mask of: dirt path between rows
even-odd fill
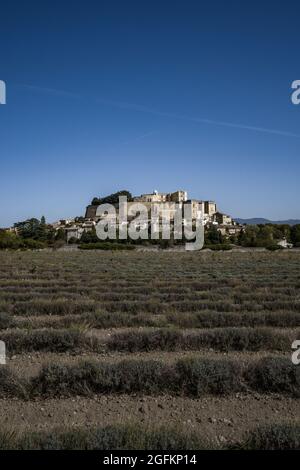
[[[91,399],[76,397],[69,399],[55,399],[31,401],[9,400],[0,399],[0,418],[2,429],[13,430],[19,432],[49,430],[59,427],[76,428],[89,428],[111,424],[124,424],[125,422],[140,423],[146,426],[165,425],[191,429],[208,437],[212,442],[225,444],[242,440],[248,430],[252,429],[258,425],[287,422],[296,422],[300,415],[300,400],[278,396],[250,395],[238,394],[233,397],[205,397],[198,399],[164,396],[154,397],[146,396],[142,397],[123,395],[96,396]]]

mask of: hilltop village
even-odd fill
[[[256,248],[266,248],[272,250],[287,248],[300,248],[300,225],[275,224],[242,225],[233,220],[231,216],[223,213],[218,208],[216,202],[208,200],[189,199],[186,191],[178,190],[170,193],[161,193],[157,191],[150,193],[134,196],[128,191],[122,191],[99,198],[95,197],[86,208],[84,215],[68,219],[63,219],[53,223],[47,223],[44,216],[40,219],[32,218],[15,223],[13,227],[0,229],[0,250],[63,248],[67,245],[77,245],[81,249],[133,249],[135,245],[157,245],[161,248],[166,248],[185,243],[184,236],[179,241],[175,235],[175,225],[177,235],[177,217],[180,213],[182,229],[191,218],[195,227],[197,219],[205,227],[205,248],[226,250],[238,246]],[[158,225],[158,237],[149,241],[139,237],[133,240],[125,239],[118,236],[120,228],[127,224],[129,229],[135,224],[139,233],[140,229],[152,231],[152,208],[157,206],[160,217]],[[103,204],[109,204],[114,213],[113,222],[116,228],[116,237],[100,240],[97,234],[96,228],[99,221],[104,222],[108,221],[103,211]],[[121,215],[120,197],[125,198],[127,206],[127,215],[125,223]],[[167,239],[162,236],[164,227],[164,217],[170,222],[170,235]],[[137,206],[143,206],[143,219],[139,218]],[[186,216],[187,208],[191,214]]]
[[[187,203],[191,206],[193,220],[201,216],[204,225],[208,226],[215,226],[222,235],[235,235],[239,233],[242,227],[233,220],[230,216],[220,212],[217,208],[215,201],[206,201],[193,199],[189,199],[186,191],[180,190],[170,193],[161,193],[156,191],[138,196],[133,196],[126,191],[121,191],[112,195],[102,198],[94,198],[91,204],[86,207],[85,217],[81,218],[62,220],[53,225],[56,229],[63,228],[66,233],[67,240],[81,239],[84,233],[92,231],[101,217],[97,215],[97,209],[100,204],[109,203],[113,204],[118,210],[118,197],[121,195],[126,195],[128,200],[128,211],[134,203],[141,203],[148,208],[149,214],[149,224],[151,219],[151,206],[154,204],[159,205],[161,212],[168,213],[171,221],[174,217],[176,205],[183,209]]]

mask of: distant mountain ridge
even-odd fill
[[[295,225],[300,224],[300,220],[298,219],[291,219],[279,221],[273,221],[268,219],[262,218],[251,218],[247,219],[237,218],[232,219],[234,220],[240,224],[254,225],[271,223],[272,224],[276,224],[281,225],[279,224]]]

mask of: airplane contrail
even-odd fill
[[[96,103],[112,106],[121,109],[125,109],[166,117],[202,124],[212,125],[232,128],[252,131],[276,135],[287,137],[300,138],[300,134],[296,134],[291,132],[250,125],[204,118],[199,118],[186,115],[162,111],[149,107],[132,103],[110,100],[96,97],[88,97],[78,94],[62,90],[29,85],[18,85],[23,88],[34,91],[38,91],[53,94],[57,96],[64,96],[86,101],[92,100]]]

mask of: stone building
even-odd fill
[[[135,202],[143,202],[157,203],[172,202],[179,203],[186,202],[187,200],[187,193],[186,191],[178,190],[172,193],[160,193],[156,190],[152,192],[154,193],[146,194],[142,194],[141,196],[137,196],[133,198],[134,203]]]
[[[127,202],[127,208],[129,213],[128,220],[130,220],[130,209],[137,203],[141,203],[147,207],[149,220],[151,216],[152,205],[159,204],[160,215],[161,213],[172,220],[178,207],[184,211],[184,204],[191,204],[192,218],[195,219],[201,216],[204,224],[210,223],[224,225],[232,225],[233,223],[231,217],[218,211],[216,203],[213,201],[206,201],[193,199],[189,199],[186,191],[182,190],[178,190],[171,193],[162,193],[155,191],[137,196],[133,197],[131,202]],[[89,205],[86,209],[85,219],[92,221],[97,221],[101,218],[97,214],[98,205]],[[115,206],[118,213],[118,205]]]
[[[219,212],[215,212],[217,213],[213,214],[213,221],[216,222],[221,225],[232,225],[232,218],[228,215]]]
[[[217,212],[217,210],[216,203],[212,201],[204,201],[204,213],[211,217],[212,216]]]

